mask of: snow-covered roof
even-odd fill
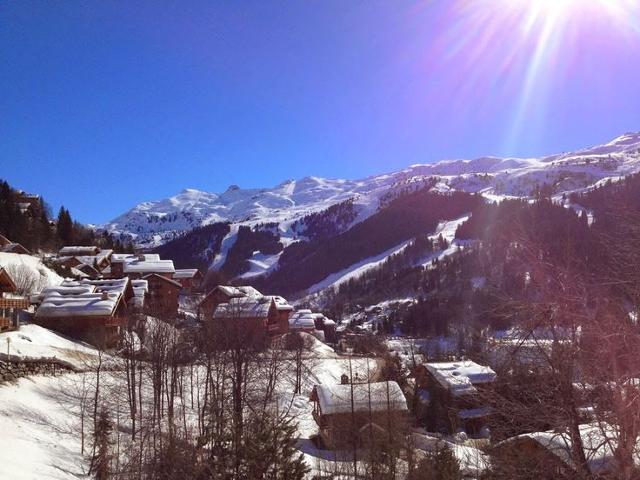
[[[0,246],[0,252],[12,253],[15,252],[28,252],[28,250],[20,244],[18,243],[11,243]]]
[[[215,288],[221,291],[226,295],[230,297],[261,297],[262,293],[258,291],[258,290],[251,286],[236,286],[220,285]]]
[[[82,255],[91,256],[96,255],[100,249],[95,246],[63,246],[59,251],[59,256],[84,256]]]
[[[176,269],[173,278],[176,279],[185,279],[194,278],[198,273],[198,269]]]
[[[270,296],[266,298],[272,298],[274,303],[277,310],[282,311],[291,311],[293,310],[293,306],[289,304],[287,300],[284,298],[280,296]]]
[[[228,303],[224,303],[217,306],[213,314],[213,318],[266,318],[273,302],[272,297],[263,296],[261,297],[248,297],[232,298]]]
[[[123,270],[126,273],[173,273],[176,271],[172,260],[148,259],[139,259],[136,257],[129,260],[125,260]],[[147,255],[144,257],[148,257],[151,255]]]
[[[289,328],[292,330],[300,330],[315,329],[315,317],[313,313],[309,310],[300,310],[293,313],[289,318]]]
[[[182,285],[178,282],[174,280],[158,274],[156,273],[152,273],[144,276],[143,279],[149,281],[149,279],[154,278],[169,283],[178,288],[182,288]]]
[[[476,389],[474,385],[486,383],[493,383],[496,379],[496,373],[489,367],[483,366],[471,361],[467,361],[429,363],[424,364],[428,371],[434,376],[441,386],[449,390],[452,395],[461,395],[475,393]]]
[[[134,290],[134,291],[139,290],[148,291],[148,281],[144,279],[134,279],[130,281]]]
[[[605,423],[584,424],[579,426],[580,434],[589,468],[594,475],[602,474],[613,471],[616,465],[615,452],[618,434],[615,428]],[[546,431],[523,434],[500,442],[497,446],[509,445],[524,439],[534,441],[571,467],[575,468],[572,458],[572,442],[568,432]],[[634,464],[640,467],[640,444],[637,444],[633,456]]]
[[[65,280],[60,286],[45,288],[42,293],[42,301],[36,312],[36,317],[94,316],[109,316],[114,313],[128,285],[128,278],[121,279],[99,280],[88,280],[84,279],[79,281]]]
[[[384,411],[388,410],[397,411],[408,411],[405,395],[395,381],[358,384],[315,385],[311,398],[317,399],[323,414],[351,413],[352,409],[352,402],[354,411]],[[353,403],[352,400],[352,386],[353,388]]]

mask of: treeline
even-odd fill
[[[401,252],[390,257],[381,265],[325,293],[321,301],[336,318],[352,312],[356,305],[372,305],[391,298],[415,297],[417,301],[408,307],[392,312],[388,321],[389,331],[398,326],[405,334],[420,335],[446,335],[473,326],[480,329],[488,327],[499,329],[510,326],[510,322],[497,312],[500,301],[506,297],[524,295],[530,282],[534,280],[528,259],[533,256],[540,261],[568,266],[584,272],[595,269],[598,262],[602,263],[602,248],[597,245],[595,228],[589,226],[586,216],[543,198],[535,202],[508,200],[498,204],[479,203],[473,208],[471,217],[457,229],[456,239],[462,246],[445,257],[439,255],[449,246],[442,238],[432,241],[427,237],[417,237]],[[536,252],[525,251],[528,245],[536,245]]]
[[[477,196],[460,192],[445,195],[425,190],[421,190],[396,199],[367,219],[339,235],[318,241],[303,241],[294,243],[285,248],[280,258],[279,267],[273,274],[257,280],[258,288],[287,295],[306,289],[330,275],[389,249],[426,232],[433,231],[440,220],[457,218],[470,211],[482,200]]]
[[[221,222],[203,226],[197,227],[185,234],[153,249],[153,253],[157,253],[163,258],[169,258],[173,260],[177,268],[198,268],[206,271],[208,267],[220,250],[221,244],[224,237],[230,232],[230,224],[226,222]]]
[[[55,250],[65,245],[96,245],[105,248],[112,248],[118,251],[125,251],[131,249],[131,244],[124,245],[105,233],[97,233],[92,229],[86,227],[73,219],[69,211],[65,207],[61,207],[56,218],[52,217],[51,209],[42,197],[30,198],[31,202],[25,203],[25,194],[11,187],[6,181],[2,180],[0,184],[0,233],[13,242],[19,243],[31,251],[50,251]]]
[[[294,222],[291,227],[293,231],[306,237],[311,241],[315,241],[331,237],[337,235],[347,229],[357,216],[353,197],[344,201],[331,206],[323,211],[310,214]]]

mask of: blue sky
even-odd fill
[[[592,0],[592,8],[562,12],[547,6],[534,12],[523,3],[549,0],[407,1],[403,0],[209,1],[56,1],[4,0],[0,4],[0,176],[19,188],[43,194],[56,211],[62,203],[81,221],[99,223],[111,219],[140,201],[164,198],[187,187],[222,192],[230,183],[246,187],[265,187],[309,175],[356,178],[442,159],[487,156],[538,156],[605,142],[627,131],[640,131],[640,25],[637,8],[618,0],[627,10],[614,12]],[[523,4],[510,11],[496,4],[508,1]]]

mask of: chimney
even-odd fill
[[[107,291],[102,291],[102,294],[101,299],[103,300],[107,300],[109,299],[109,295]]]

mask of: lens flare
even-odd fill
[[[504,151],[511,151],[523,136],[541,132],[554,107],[552,100],[553,94],[559,95],[570,80],[572,86],[580,83],[575,72],[586,73],[602,84],[593,95],[606,95],[611,83],[606,80],[616,75],[618,65],[626,60],[619,52],[640,42],[640,0],[448,0],[444,2],[433,0],[424,5],[423,14],[429,15],[433,24],[447,25],[448,29],[442,31],[438,42],[425,53],[430,66],[436,65],[445,76],[454,71],[457,84],[455,103],[508,102],[512,118],[505,134]],[[478,98],[477,91],[492,91],[491,99]]]

